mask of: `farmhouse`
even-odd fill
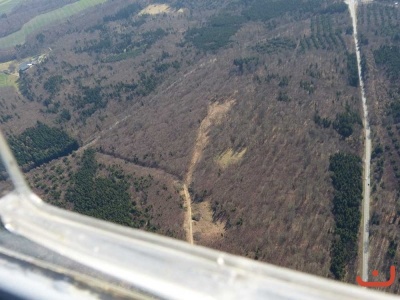
[[[21,72],[23,72],[30,68],[32,65],[31,63],[26,62],[21,64],[20,63],[19,70]]]

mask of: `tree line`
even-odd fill
[[[334,190],[333,208],[332,210],[335,221],[335,237],[333,241],[331,253],[331,264],[330,269],[336,279],[343,279],[346,267],[355,260],[357,253],[357,238],[361,219],[360,206],[362,198],[362,170],[361,159],[356,155],[344,153],[336,153],[330,157],[330,162],[329,169],[332,173],[331,177]]]
[[[26,171],[57,158],[70,154],[79,147],[78,142],[61,129],[50,127],[40,122],[37,122],[36,126],[27,129],[17,136],[13,135],[9,135],[7,138],[10,146],[16,158],[19,165]]]
[[[67,190],[65,198],[69,203],[73,204],[73,210],[79,213],[108,221],[122,225],[137,228],[144,228],[151,231],[155,231],[160,228],[151,223],[150,207],[141,208],[137,206],[136,201],[132,201],[130,193],[130,187],[134,188],[136,193],[143,193],[147,198],[147,189],[153,184],[153,179],[151,176],[134,178],[125,174],[120,168],[112,166],[105,169],[104,165],[100,164],[96,161],[95,152],[92,148],[84,151],[79,164],[79,168],[76,173],[72,175],[72,183]],[[98,175],[101,170],[103,175]]]
[[[393,81],[400,79],[400,48],[397,46],[393,46],[383,45],[378,49],[373,52],[375,61],[377,64],[383,66],[386,70],[386,76]]]

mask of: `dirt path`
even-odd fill
[[[103,130],[97,134],[88,138],[84,144],[78,151],[82,151],[95,144],[104,134],[109,132],[115,128],[118,124],[133,116],[131,114],[125,115],[127,114],[123,113],[118,116],[117,117],[117,121],[114,123],[108,128]],[[182,82],[187,79],[187,77],[197,71],[197,70],[216,62],[217,60],[216,58],[212,58],[207,61],[202,63],[198,66],[194,68],[190,71],[182,75],[182,77],[172,83],[164,89],[163,90],[163,94],[180,83],[184,83]],[[156,96],[157,98],[157,93],[148,101],[151,102]],[[7,67],[8,69],[8,64]]]
[[[192,209],[192,202],[189,191],[189,187],[192,181],[193,173],[197,164],[201,158],[204,149],[208,143],[208,134],[210,127],[217,124],[221,121],[223,116],[227,113],[235,102],[234,100],[229,100],[221,104],[217,102],[211,104],[208,108],[207,116],[202,121],[197,134],[196,141],[194,146],[191,160],[183,184],[182,196],[184,197],[185,206],[187,210],[186,223],[185,227],[187,232],[187,241],[193,245],[193,232]],[[119,118],[116,122],[108,128],[93,136],[81,147],[77,150],[80,152],[95,144],[104,134],[112,130],[120,123],[128,119],[132,115],[128,115]],[[182,78],[174,82],[167,87],[165,91],[168,90],[184,80],[198,69],[215,62],[215,58],[201,64],[197,67],[185,74],[184,74]]]
[[[187,209],[187,217],[186,215],[187,225],[186,229],[187,231],[187,241],[191,244],[193,244],[193,231],[192,216],[191,199],[186,182],[184,185],[183,183],[183,195],[185,200],[185,204]]]
[[[113,130],[116,126],[122,122],[123,122],[128,119],[132,115],[127,115],[123,117],[122,117],[112,124],[109,128],[105,129],[96,135],[97,136],[92,136],[92,137],[88,139],[88,141],[84,143],[84,145],[80,147],[77,151],[78,153],[83,151],[96,143],[104,134],[109,132]]]
[[[188,235],[188,241],[193,245],[193,230],[192,211],[192,207],[191,202],[192,202],[188,188],[192,182],[193,173],[196,166],[202,157],[203,151],[207,145],[209,140],[208,135],[210,129],[213,125],[217,125],[221,121],[223,116],[227,113],[235,102],[234,100],[230,100],[223,103],[213,103],[209,106],[207,115],[202,121],[198,130],[195,144],[193,150],[192,156],[187,173],[185,177],[183,188],[183,195],[185,199],[185,205],[187,209]]]
[[[214,103],[209,106],[207,115],[203,120],[198,130],[197,136],[188,170],[184,179],[182,195],[184,199],[186,210],[186,223],[185,227],[187,232],[187,241],[191,244],[193,244],[193,232],[192,209],[192,202],[189,191],[189,187],[192,181],[193,173],[197,164],[201,158],[204,149],[208,143],[208,133],[211,126],[219,123],[224,115],[226,114],[234,103],[234,100],[230,100],[223,103]],[[95,136],[90,138],[88,142],[78,149],[79,153],[92,146],[106,133],[112,130],[120,123],[128,119],[132,115],[127,115],[113,123],[110,127],[104,130]]]
[[[82,152],[87,149],[93,145],[99,140],[100,136],[98,136],[92,140],[81,147],[75,152],[79,153]]]
[[[356,49],[356,53],[358,65],[358,70],[361,93],[363,110],[363,119],[365,139],[364,162],[363,185],[362,221],[362,278],[364,281],[368,281],[368,270],[369,248],[369,233],[370,211],[370,172],[371,150],[372,146],[371,137],[371,133],[368,115],[368,110],[365,93],[364,84],[361,74],[361,58],[357,32],[357,17],[356,13],[357,9],[357,5],[355,0],[346,0],[347,5],[348,4],[353,24],[353,32]]]

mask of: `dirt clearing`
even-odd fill
[[[163,13],[169,13],[171,10],[170,6],[166,4],[153,4],[148,6],[139,13],[139,15],[144,15],[146,14],[151,15],[155,15]]]
[[[216,161],[219,166],[221,169],[225,169],[231,165],[236,164],[240,161],[246,152],[248,148],[244,148],[242,151],[238,152],[234,152],[233,149],[229,149],[227,150],[217,157]]]
[[[213,240],[219,237],[225,233],[225,226],[223,222],[213,222],[213,212],[209,201],[206,200],[200,203],[193,203],[192,205],[193,223],[194,239],[196,242],[203,241],[208,241]]]
[[[192,245],[193,242],[192,200],[188,191],[188,187],[192,182],[193,173],[197,164],[201,158],[204,150],[208,143],[208,134],[211,126],[219,124],[235,102],[234,100],[230,100],[223,103],[216,102],[209,105],[207,115],[202,121],[198,130],[196,141],[193,150],[191,161],[185,179],[183,190],[183,195],[185,199],[185,207],[187,208],[188,236],[188,240]],[[204,222],[201,223],[199,231],[207,229],[211,232],[215,231],[213,227],[217,225],[212,222],[212,213],[211,208],[205,208],[200,206],[198,213],[202,214]],[[220,232],[219,228],[216,232]]]

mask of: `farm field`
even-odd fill
[[[24,24],[21,30],[18,31],[0,39],[0,49],[9,48],[25,42],[27,36],[49,24],[54,23],[52,22],[63,20],[80,12],[88,8],[105,2],[107,0],[82,0],[65,6],[47,13],[39,15],[28,22]],[[3,5],[6,7],[7,0],[0,3],[0,9]]]

